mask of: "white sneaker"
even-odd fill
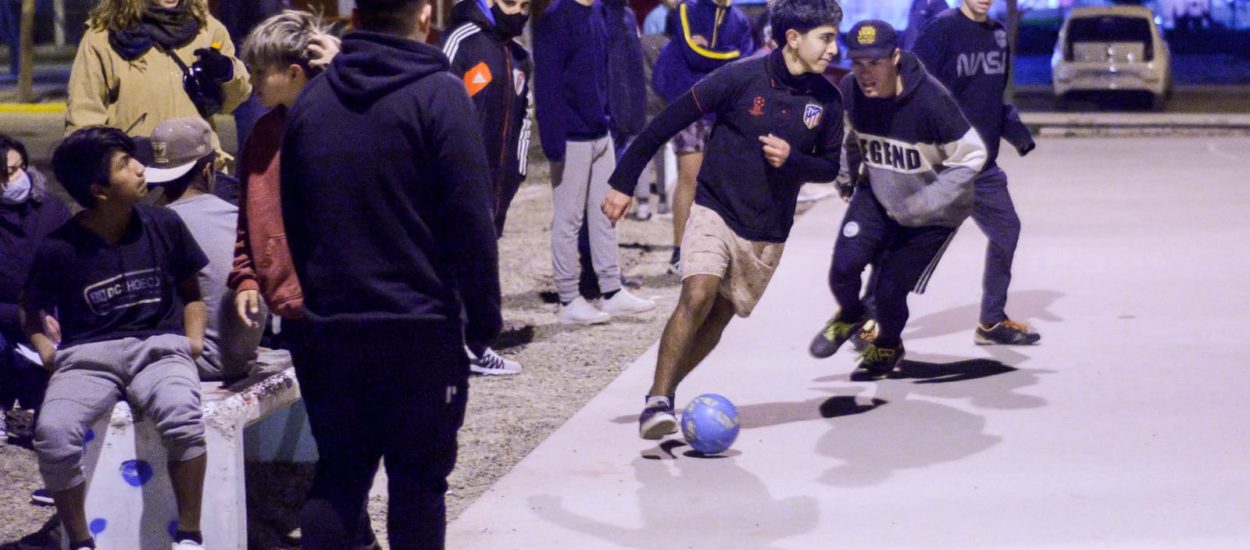
[[[522,369],[521,363],[504,358],[498,354],[491,348],[487,348],[480,357],[475,357],[470,350],[469,352],[471,372],[483,375],[511,375],[520,373]]]
[[[172,550],[203,550],[204,546],[191,540],[183,540],[172,543]]]
[[[651,217],[650,204],[646,202],[640,202],[632,214],[632,218],[636,221],[648,221]]]
[[[621,288],[612,298],[603,300],[602,305],[602,310],[611,315],[627,315],[647,312],[655,309],[656,305],[654,301],[637,297],[630,293],[625,288]]]
[[[561,305],[557,316],[560,323],[565,324],[599,324],[609,322],[611,315],[595,307],[580,296],[567,305]]]

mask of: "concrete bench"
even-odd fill
[[[300,392],[287,351],[262,350],[253,376],[225,387],[219,382],[204,383],[202,397],[208,458],[201,523],[205,547],[214,550],[243,550],[247,548],[247,517],[244,466],[246,458],[315,461],[315,452],[300,399]],[[164,447],[153,422],[137,417],[124,400],[97,422],[89,433],[84,462],[88,485],[86,508],[89,525],[101,550],[168,550],[177,520],[175,501],[167,470]],[[248,453],[249,440],[253,447],[269,447],[262,453]]]

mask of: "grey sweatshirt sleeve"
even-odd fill
[[[988,157],[985,145],[975,130],[970,126],[958,139],[939,144],[939,149],[944,159],[936,180],[904,201],[900,218],[905,217],[912,222],[907,225],[929,225],[936,221],[948,219],[950,211],[965,209],[972,201],[974,180],[983,167]]]

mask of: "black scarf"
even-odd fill
[[[156,44],[170,52],[189,43],[200,33],[201,23],[192,15],[187,2],[183,2],[176,8],[168,9],[148,6],[139,24],[127,29],[109,31],[109,43],[119,55],[128,62],[141,56]]]

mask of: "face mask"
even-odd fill
[[[513,14],[504,14],[497,5],[491,7],[491,11],[495,19],[495,29],[506,41],[521,35],[530,15],[520,12]]]
[[[10,181],[6,184],[0,197],[0,202],[12,205],[22,204],[29,198],[31,189],[31,181],[29,175],[23,171],[23,174],[16,180]]]

